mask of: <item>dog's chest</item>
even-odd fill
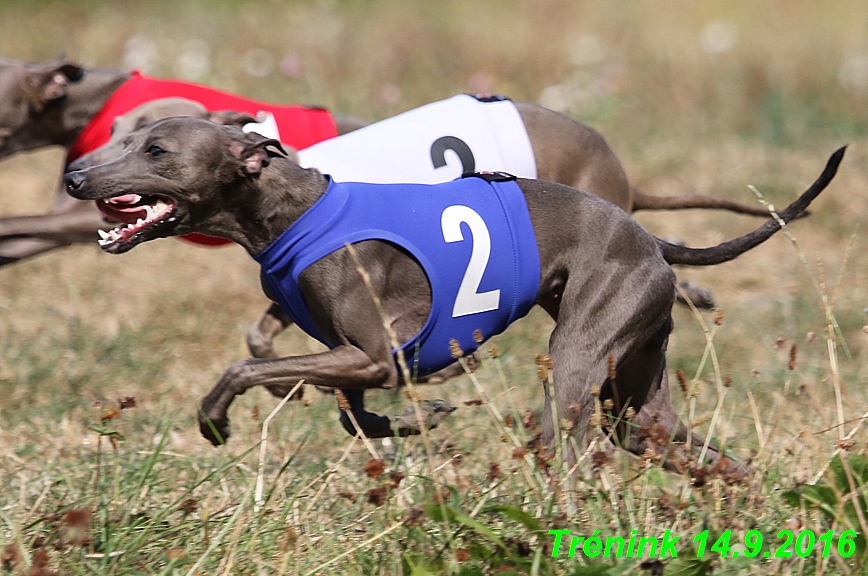
[[[487,182],[479,178],[468,178],[437,186],[418,185],[331,184],[326,194],[273,244],[257,257],[270,288],[283,308],[305,332],[330,346],[314,324],[298,284],[298,277],[312,264],[350,244],[371,240],[385,241],[401,247],[415,259],[427,277],[432,293],[431,312],[422,330],[402,346],[406,356],[418,361],[420,375],[431,373],[453,362],[450,341],[456,341],[465,354],[475,350],[479,342],[501,332],[512,322],[526,314],[535,302],[539,283],[539,259],[535,238],[522,191],[515,182]]]

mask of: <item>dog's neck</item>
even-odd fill
[[[81,132],[93,118],[104,106],[106,102],[117,89],[131,77],[129,73],[118,70],[88,68],[80,81],[69,83],[67,95],[62,102],[63,110],[61,118],[62,125],[57,127],[56,144],[69,148],[75,141]]]
[[[223,208],[209,217],[207,226],[196,231],[229,239],[243,246],[252,257],[258,255],[285,231],[324,194],[330,181],[316,169],[306,169],[284,158],[277,157],[257,176],[242,178],[223,192]]]

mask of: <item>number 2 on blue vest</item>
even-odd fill
[[[461,205],[453,205],[446,208],[441,214],[441,226],[445,242],[450,243],[464,241],[460,225],[465,222],[470,229],[472,246],[471,257],[460,285],[453,308],[452,317],[459,317],[498,309],[500,302],[500,289],[479,293],[478,290],[491,254],[491,243],[489,231],[482,217],[471,208]]]

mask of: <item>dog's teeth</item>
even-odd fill
[[[168,208],[168,204],[164,201],[162,199],[158,199],[154,205],[156,209],[157,213],[161,213],[166,209]]]
[[[108,233],[101,229],[98,229],[98,232],[102,240],[108,239],[110,236]]]
[[[154,219],[156,215],[155,211],[153,206],[149,205],[145,205],[144,207],[146,212],[146,217],[149,221]]]
[[[136,226],[140,226],[144,224],[145,222],[146,221],[141,218],[138,218],[136,222]]]
[[[111,240],[117,240],[121,238],[121,235],[117,229],[112,229],[109,233]]]

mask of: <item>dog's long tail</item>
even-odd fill
[[[760,205],[753,205],[729,199],[695,194],[689,194],[670,196],[658,196],[646,193],[631,185],[633,201],[632,209],[634,212],[640,210],[669,210],[692,209],[715,209],[726,210],[741,214],[764,217],[769,217],[770,215],[767,209]]]
[[[667,263],[697,266],[705,266],[714,265],[729,261],[765,241],[781,228],[777,219],[770,219],[757,229],[745,235],[709,248],[695,249],[674,245],[659,239],[656,239]],[[820,177],[796,200],[777,214],[784,223],[788,223],[801,214],[809,205],[827,186],[834,177],[846,151],[846,145],[833,153]]]

